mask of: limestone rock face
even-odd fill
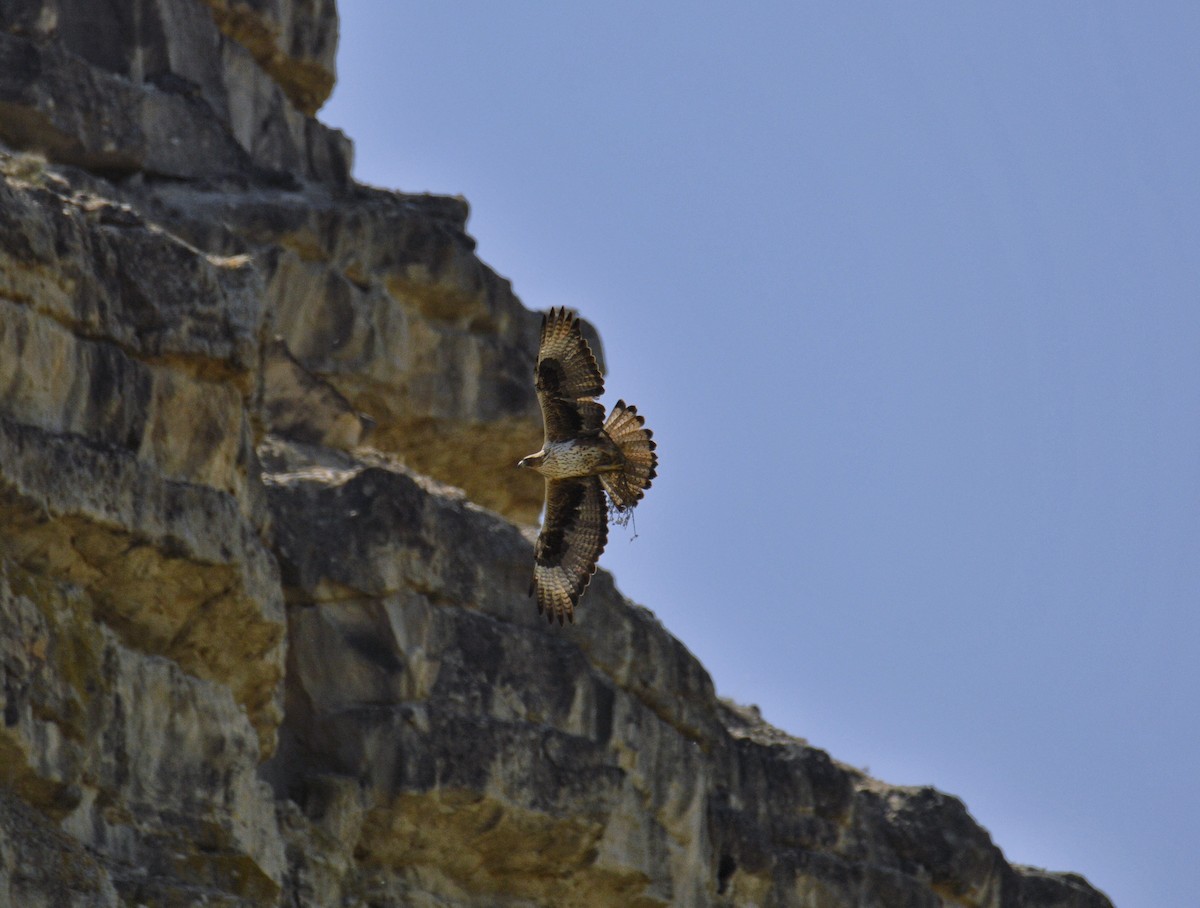
[[[531,380],[541,317],[523,308],[507,282],[479,260],[465,228],[468,207],[461,199],[389,193],[362,187],[344,193],[313,186],[304,191],[264,188],[251,192],[214,191],[169,183],[153,189],[153,204],[175,231],[195,245],[221,257],[252,255],[262,276],[270,326],[299,366],[338,393],[349,408],[370,420],[370,445],[399,455],[414,468],[466,490],[474,500],[522,522],[535,522],[542,503],[543,483],[537,475],[512,470],[517,460],[541,446],[541,418]]]
[[[223,33],[249,50],[259,64],[279,85],[293,104],[304,114],[313,116],[333,90],[338,26],[336,8],[332,0],[204,0],[211,10],[215,21]]]
[[[55,159],[109,174],[143,173],[177,178],[239,175],[253,169],[282,181],[302,177],[337,182],[347,179],[351,151],[347,139],[310,118],[333,87],[332,56],[336,47],[336,19],[332,0],[295,4],[282,0],[251,4],[221,0],[118,0],[100,5],[92,0],[13,0],[0,7],[0,139],[15,145],[37,147]]]
[[[341,854],[299,859],[296,885],[326,905],[357,897],[368,904],[661,905],[965,906],[1108,905],[1107,900],[1076,878],[1013,869],[959,801],[938,791],[890,787],[765,724],[754,712],[717,699],[704,668],[645,611],[623,599],[602,571],[592,583],[578,626],[547,630],[527,597],[529,541],[521,531],[449,490],[390,462],[268,440],[261,449],[290,614],[287,698],[279,752],[265,768],[307,841],[337,842]]]
[[[596,575],[573,628],[546,627],[527,595],[541,481],[512,467],[539,444],[541,429],[531,378],[539,320],[475,254],[463,200],[382,192],[348,183],[349,143],[311,118],[332,84],[336,21],[332,0],[13,0],[0,6],[0,437],[0,907],[508,905],[1112,908],[1081,877],[1011,866],[959,800],[935,790],[890,787],[765,724],[754,711],[718,699],[704,667],[644,609],[623,599],[606,573]]]

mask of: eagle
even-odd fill
[[[538,609],[551,622],[573,621],[574,609],[590,581],[607,540],[609,517],[625,515],[638,503],[656,475],[657,462],[656,445],[637,410],[620,399],[605,420],[605,407],[594,399],[603,393],[603,378],[575,315],[562,307],[543,315],[534,381],[544,423],[543,449],[522,459],[517,466],[534,470],[545,477],[545,518],[535,546],[535,566],[529,594],[536,597]]]

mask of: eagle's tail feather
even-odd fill
[[[620,471],[601,473],[600,478],[613,505],[619,512],[636,505],[656,475],[657,457],[651,431],[644,426],[644,418],[637,413],[636,407],[627,405],[621,400],[614,405],[604,427],[604,431],[620,450],[624,458],[624,463]]]

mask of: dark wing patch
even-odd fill
[[[579,438],[589,434],[596,434],[603,425],[605,414],[604,405],[592,400],[568,400],[547,397],[539,394],[545,429],[545,438],[550,441],[560,441]]]
[[[604,407],[591,399],[603,394],[603,379],[594,356],[582,334],[577,318],[564,308],[553,309],[543,317],[538,357],[535,372],[535,384],[544,420],[546,439],[559,441],[599,429],[603,423]]]
[[[596,477],[546,481],[546,516],[535,547],[535,565],[531,593],[536,595],[539,613],[546,612],[548,620],[573,621],[573,609],[590,580],[607,540],[607,508],[600,480]]]

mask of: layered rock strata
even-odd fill
[[[463,200],[381,192],[349,181],[350,143],[312,118],[332,84],[337,20],[331,0],[112,0],[13,0],[0,13],[0,454],[0,906],[751,905],[1104,908],[1110,903],[1079,877],[1011,866],[958,800],[934,790],[890,787],[767,725],[753,711],[719,700],[703,667],[654,618],[598,573],[575,628],[546,628],[526,596],[541,483],[511,467],[541,436],[530,378],[538,320],[475,254]]]

